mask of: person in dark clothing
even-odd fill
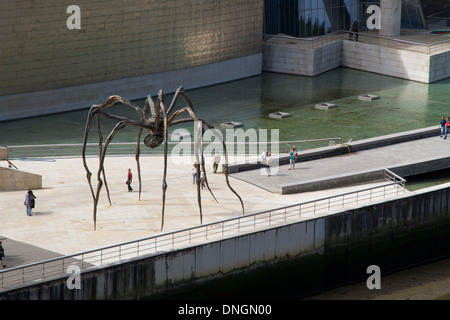
[[[129,192],[133,190],[131,187],[132,177],[131,169],[128,169],[127,179],[126,183],[128,187],[128,190]]]
[[[2,247],[2,242],[0,239],[0,264],[4,267],[2,268],[6,268],[6,265],[2,263],[4,262],[2,260],[5,255],[3,245]]]

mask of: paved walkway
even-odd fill
[[[199,225],[200,221],[195,187],[190,176],[192,159],[169,159],[165,228],[161,233],[161,194],[163,158],[159,156],[142,156],[141,161],[143,190],[140,202],[136,191],[128,192],[125,184],[127,169],[131,168],[134,174],[133,187],[137,190],[137,175],[134,157],[107,157],[105,167],[113,205],[109,205],[104,187],[98,207],[97,230],[93,231],[92,200],[81,158],[19,160],[12,162],[21,170],[43,175],[43,189],[34,190],[37,197],[37,204],[32,217],[26,216],[24,203],[25,191],[0,192],[0,217],[1,221],[0,236],[6,251],[4,262],[9,268],[62,255],[69,255]],[[287,165],[280,166],[271,178],[257,170],[244,172],[232,175],[230,183],[243,199],[247,213],[252,213],[361,189],[375,184],[364,185],[288,195],[273,194],[273,187],[279,183],[330,176],[339,173],[343,174],[365,168],[387,167],[427,159],[450,156],[450,141],[434,137],[345,155],[297,163],[295,171],[289,170]],[[211,159],[206,158],[208,177],[212,189],[219,203],[215,202],[207,190],[202,190],[202,203],[204,212],[203,223],[207,223],[242,216],[239,200],[227,188],[223,174],[212,174]],[[89,158],[89,165],[95,177],[97,158]],[[7,162],[0,163],[6,167]]]
[[[287,165],[272,169],[272,176],[268,177],[264,169],[258,170],[245,171],[233,174],[233,177],[252,184],[270,192],[277,192],[277,185],[292,184],[303,184],[308,182],[326,179],[330,179],[351,174],[358,172],[362,173],[373,171],[380,169],[407,166],[414,163],[428,162],[438,159],[450,157],[450,140],[444,140],[437,136],[434,137],[389,145],[384,147],[371,149],[347,154],[343,155],[296,163],[295,170],[289,170]]]
[[[133,157],[107,157],[105,163],[107,178],[113,205],[109,205],[104,187],[98,207],[97,230],[93,230],[93,203],[81,158],[18,160],[12,162],[21,170],[42,175],[43,179],[43,189],[34,190],[37,200],[33,216],[27,217],[24,203],[25,191],[0,192],[0,217],[1,221],[0,234],[6,253],[4,263],[10,268],[59,256],[73,254],[199,225],[200,221],[195,187],[190,176],[192,163],[189,158],[182,163],[174,163],[170,158],[168,171],[165,227],[161,233],[161,194],[163,158],[159,156],[141,156],[141,163],[143,191],[139,202],[136,163]],[[230,177],[230,184],[242,196],[247,214],[307,201],[357,189],[354,187],[284,196],[271,193],[254,185]],[[208,178],[211,188],[219,203],[215,202],[207,190],[202,190],[203,223],[207,223],[242,216],[240,202],[226,186],[224,174],[212,174],[211,159],[206,158]],[[134,172],[133,192],[128,192],[125,182],[128,167]],[[97,158],[90,158],[89,163],[95,181]],[[5,160],[0,165],[7,167]]]

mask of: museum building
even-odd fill
[[[265,57],[263,34],[275,35],[280,34],[307,38],[320,36],[347,29],[350,22],[362,24],[367,18],[367,8],[371,5],[381,6],[384,27],[379,33],[388,36],[399,34],[401,28],[423,28],[429,19],[440,19],[448,22],[447,1],[415,0],[406,1],[322,0],[137,0],[132,2],[121,0],[75,0],[71,5],[61,0],[22,0],[3,2],[0,15],[0,121],[86,108],[100,103],[111,95],[119,95],[130,100],[144,98],[150,94],[155,95],[160,88],[170,93],[182,84],[186,90],[258,75],[263,71],[285,72],[281,70],[265,69],[270,53]],[[338,57],[336,65],[342,65],[342,57]],[[324,73],[328,68],[318,68]],[[309,64],[309,60],[301,58]]]

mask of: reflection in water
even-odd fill
[[[188,90],[188,95],[194,104],[196,114],[218,128],[222,122],[235,121],[243,123],[244,129],[279,129],[280,140],[300,140],[333,137],[341,137],[344,142],[350,139],[357,140],[397,132],[437,125],[441,116],[449,116],[448,103],[450,96],[450,78],[430,85],[344,68],[340,68],[313,78],[281,74],[265,73],[259,76],[194,90]],[[83,110],[14,121],[0,122],[0,146],[64,143],[82,143],[86,118],[90,106]],[[136,138],[136,128],[127,127],[115,136],[114,142],[134,142]],[[137,113],[123,106],[115,106],[109,111],[137,119]],[[338,108],[327,110],[314,110],[314,105],[321,102],[331,102],[337,104]],[[278,111],[291,113],[292,117],[279,120],[269,118],[267,114]],[[367,93],[379,95],[381,99],[370,102],[359,101],[358,96]],[[112,128],[114,123],[103,119],[101,124],[106,135]],[[311,148],[324,144],[304,144],[302,149]],[[89,142],[96,142],[97,134],[91,134]],[[136,104],[143,106],[145,100],[137,100]],[[168,105],[172,96],[168,95],[166,99]],[[192,131],[191,124],[184,126]],[[157,93],[150,93],[155,97]]]

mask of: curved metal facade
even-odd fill
[[[101,0],[97,1],[77,0],[76,4],[80,9],[81,29],[69,29],[66,24],[71,15],[67,13],[68,2],[62,0],[22,1],[3,1],[0,13],[0,96],[75,86],[163,72],[208,64],[262,53],[262,40],[263,0],[163,0],[137,0],[133,1],[117,0]]]

